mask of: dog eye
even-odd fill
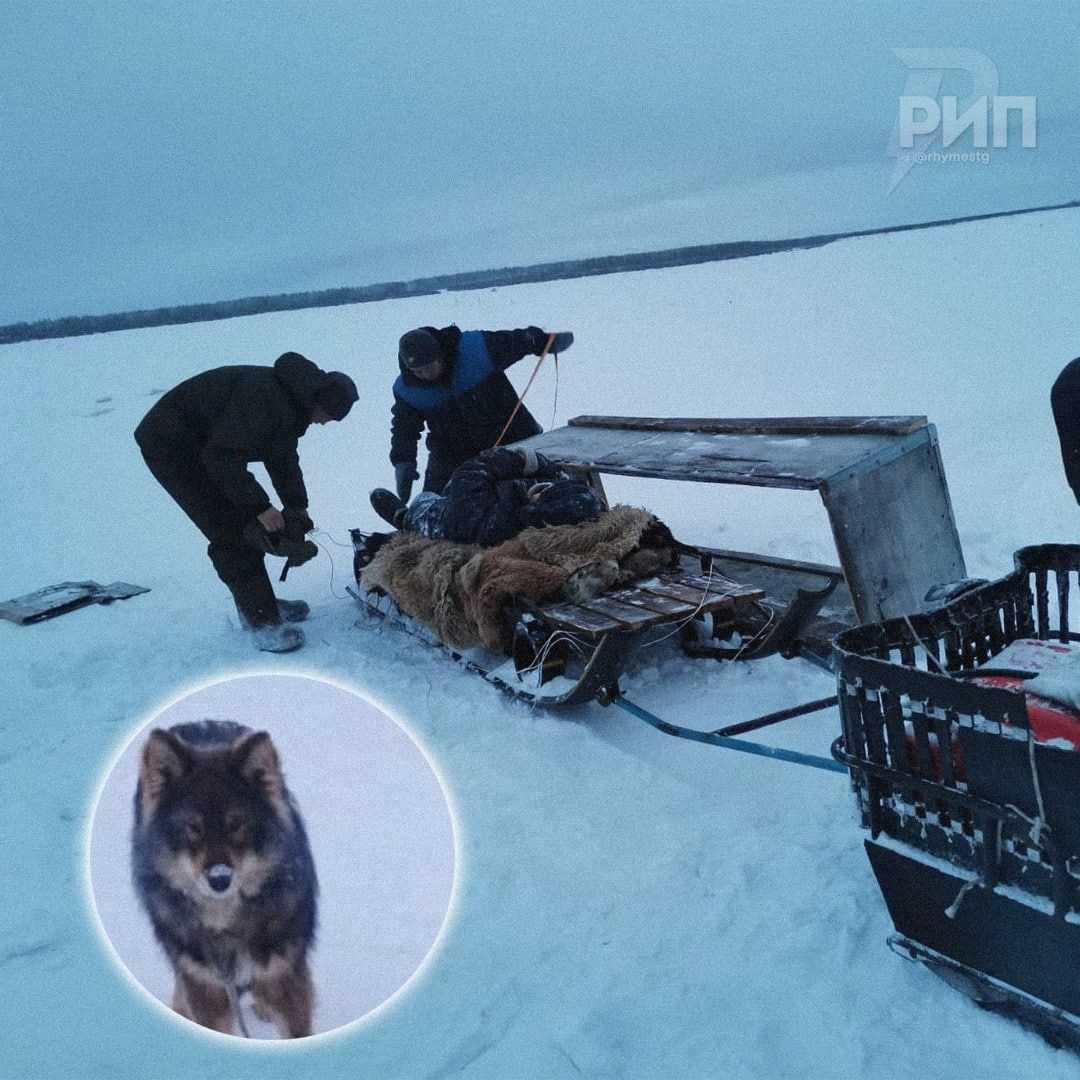
[[[197,842],[201,839],[203,830],[201,822],[195,818],[190,818],[185,820],[183,826],[186,837],[188,841],[193,843]]]

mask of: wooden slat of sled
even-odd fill
[[[666,620],[666,614],[646,608],[616,601],[607,596],[599,596],[580,606],[615,619],[628,629],[644,629]]]
[[[693,606],[674,599],[653,594],[642,594],[641,600],[621,594],[605,594],[603,599],[621,607],[625,606],[644,613],[648,619],[647,624],[636,621],[638,616],[628,614],[624,617],[613,613],[612,608],[585,606],[569,603],[546,606],[536,609],[545,622],[557,628],[588,636],[597,636],[614,631],[640,630],[645,626],[664,622],[681,614],[686,615],[693,611]]]
[[[633,606],[646,608],[666,616],[677,616],[681,614],[688,614],[694,607],[683,601],[656,593],[647,592],[638,588],[627,588],[617,592],[605,594],[610,599]]]
[[[726,581],[720,582],[714,581],[706,587],[705,582],[699,584],[671,578],[665,576],[642,584],[641,588],[646,591],[668,596],[702,606],[703,610],[712,610],[719,605],[715,601],[743,602],[762,599],[765,594],[763,589]]]
[[[592,611],[575,604],[564,603],[538,609],[546,621],[560,628],[590,635],[598,635],[609,632],[625,629],[623,624],[607,615]]]
[[[710,574],[705,573],[695,574],[689,573],[677,576],[677,580],[686,585],[703,589],[707,588],[711,591],[716,593],[755,587],[743,585],[739,582],[715,571]]]
[[[704,578],[698,586],[686,585],[686,579],[664,578],[605,594],[579,605],[566,603],[540,608],[539,612],[548,623],[573,632],[593,636],[614,631],[638,630],[687,617],[699,612],[707,612],[761,599],[765,594],[763,590],[724,579],[719,587],[715,575],[706,591]]]

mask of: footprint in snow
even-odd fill
[[[86,414],[82,414],[87,418],[91,418],[101,416],[115,411],[114,407],[110,407],[98,409]]]

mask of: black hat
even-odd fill
[[[598,497],[586,483],[580,480],[571,478],[562,478],[556,480],[539,495],[533,505],[544,522],[549,525],[575,524],[586,521],[597,520],[602,507]]]
[[[334,421],[341,421],[347,416],[352,406],[358,399],[358,391],[352,379],[344,373],[336,371],[326,373],[326,378],[315,396],[315,405],[325,410]]]
[[[445,360],[444,350],[433,328],[421,327],[408,332],[399,339],[399,363],[403,367],[411,370],[438,361]]]

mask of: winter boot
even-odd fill
[[[229,587],[235,601],[241,626],[250,633],[256,648],[262,651],[281,653],[294,651],[304,644],[304,635],[298,628],[283,623],[284,614],[281,608],[282,602],[275,598],[269,580],[264,573],[229,583]],[[302,604],[305,615],[308,607],[302,602],[286,602],[287,605]]]
[[[277,599],[277,605],[279,616],[283,622],[294,623],[306,620],[310,612],[310,606],[303,600],[287,600]]]
[[[370,493],[370,503],[378,516],[395,528],[400,530],[403,524],[406,508],[406,504],[392,492],[387,489],[377,488]]]
[[[250,630],[255,645],[258,650],[276,653],[287,653],[299,649],[304,643],[305,639],[302,630],[287,624],[272,624]]]

